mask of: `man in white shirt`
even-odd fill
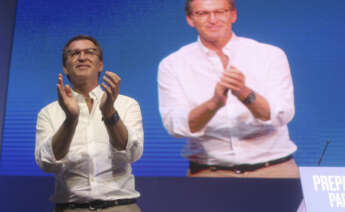
[[[187,143],[182,153],[190,162],[188,176],[225,177],[272,177],[295,178],[299,177],[298,169],[292,155],[297,149],[296,145],[290,140],[287,125],[292,119],[294,115],[294,105],[293,86],[288,61],[284,52],[279,48],[250,39],[237,36],[232,30],[232,24],[236,22],[237,16],[237,11],[233,0],[186,0],[186,19],[190,26],[196,28],[199,34],[199,40],[187,45],[163,59],[159,66],[158,78],[160,111],[163,123],[168,132],[175,137],[183,137],[188,138]]]
[[[143,152],[143,132],[141,112],[138,104],[134,99],[119,94],[121,78],[114,73],[106,71],[102,85],[104,92],[98,83],[99,76],[104,66],[101,47],[95,38],[87,35],[79,35],[68,41],[63,50],[63,70],[72,84],[72,88],[68,85],[64,85],[62,74],[59,73],[57,87],[58,101],[53,102],[42,109],[38,115],[37,123],[35,156],[37,164],[44,171],[55,175],[55,193],[52,198],[56,205],[55,212],[80,212],[103,209],[108,212],[137,212],[141,210],[135,202],[139,195],[135,188],[134,176],[132,174],[131,164],[140,158]]]

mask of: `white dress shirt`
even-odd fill
[[[134,177],[132,174],[131,163],[139,159],[143,152],[143,132],[141,112],[138,103],[133,99],[119,94],[116,100],[114,106],[127,129],[128,133],[128,142],[125,150],[119,151],[112,146],[109,140],[109,136],[106,128],[102,120],[102,116],[99,106],[104,91],[99,86],[90,92],[89,96],[93,99],[93,107],[90,113],[84,98],[80,94],[73,92],[80,108],[80,113],[77,127],[67,155],[61,160],[56,161],[52,148],[52,138],[65,120],[65,113],[56,101],[43,108],[38,115],[37,123],[35,156],[37,164],[43,171],[55,174],[55,193],[51,199],[56,203],[79,202],[88,202],[96,199],[107,200],[114,200],[128,198],[135,198],[140,195],[135,189]]]
[[[175,137],[188,137],[187,143],[181,155],[192,161],[204,164],[232,166],[242,164],[253,164],[281,158],[296,152],[297,146],[290,140],[287,125],[292,119],[294,115],[294,103],[293,86],[288,61],[284,52],[279,48],[250,39],[236,36],[233,32],[232,38],[222,50],[229,58],[229,63],[241,71],[245,76],[247,86],[264,97],[269,102],[271,119],[267,121],[262,121],[255,118],[245,105],[229,92],[226,105],[220,109],[201,131],[194,133],[189,130],[188,117],[190,111],[208,100],[213,96],[215,87],[224,69],[221,61],[215,52],[208,49],[199,40],[183,47],[162,60],[159,66],[158,78],[159,98],[159,107],[163,123],[168,132]]]

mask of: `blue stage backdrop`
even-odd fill
[[[99,40],[104,49],[105,69],[116,72],[123,79],[121,93],[136,98],[142,108],[145,136],[145,150],[142,159],[134,164],[134,174],[141,176],[185,176],[188,162],[180,156],[180,151],[185,143],[185,139],[175,139],[168,135],[162,126],[158,111],[157,90],[157,68],[161,59],[180,47],[197,39],[197,33],[185,23],[184,0],[137,0],[115,1],[111,0],[85,1],[75,1],[65,0],[53,1],[41,0],[29,1],[19,0],[18,4],[5,119],[3,133],[2,155],[0,162],[0,175],[44,175],[35,164],[34,153],[36,116],[40,109],[56,99],[56,87],[57,75],[62,72],[61,58],[62,48],[68,39],[78,34],[90,34]],[[324,1],[320,0],[265,0],[267,1],[237,0],[239,18],[233,29],[240,36],[249,37],[281,47],[287,54],[290,62],[295,88],[296,116],[289,125],[291,137],[299,148],[295,156],[299,165],[316,165],[326,140],[330,138],[332,142],[324,159],[324,166],[345,166],[345,100],[342,85],[345,78],[345,1],[335,0]]]

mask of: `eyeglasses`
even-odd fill
[[[98,52],[96,48],[88,48],[84,49],[80,49],[68,50],[66,51],[67,55],[73,59],[76,58],[80,56],[82,52],[87,56],[94,56],[98,54]]]
[[[217,18],[221,18],[225,17],[230,10],[231,9],[217,9],[219,10],[210,11],[202,10],[193,12],[192,14],[196,16],[196,17],[201,19],[205,19],[211,15],[213,12],[213,15]]]

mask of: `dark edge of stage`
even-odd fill
[[[16,13],[17,0],[1,0],[0,3],[0,62],[0,159],[1,157],[2,131],[5,113],[6,97],[8,88],[8,84],[10,65],[12,49],[14,29]]]

